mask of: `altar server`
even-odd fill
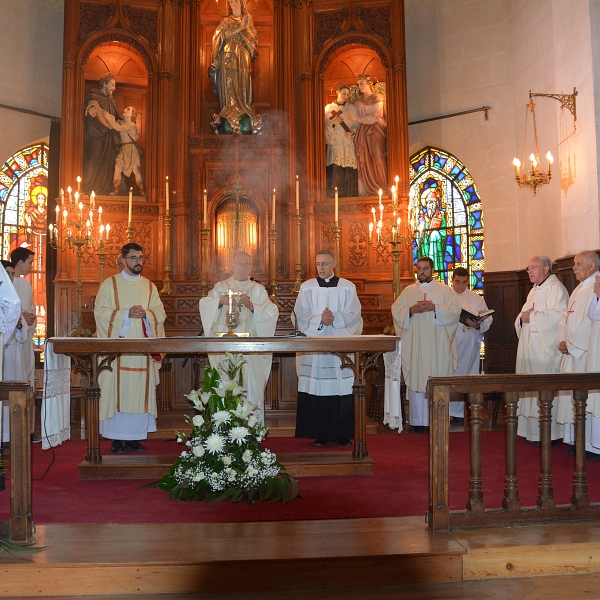
[[[600,266],[600,258],[595,252],[587,251],[575,255],[573,269],[576,279],[580,282],[569,298],[568,308],[559,325],[556,341],[562,356],[560,368],[560,373],[581,373],[586,372],[592,327],[592,322],[588,316],[592,304],[597,298],[594,292],[595,276]],[[557,422],[564,425],[564,443],[575,444],[574,429],[574,412],[572,400],[573,396],[571,391],[562,391],[558,397]],[[600,449],[591,445],[591,432],[592,420],[587,414],[586,423],[586,457],[591,458],[600,458]]]
[[[302,353],[297,355],[298,391],[296,430],[295,436],[301,438],[316,438],[315,444],[321,446],[333,441],[343,446],[350,445],[350,438],[354,438],[353,373],[352,369],[341,369],[341,358],[329,353]],[[361,306],[354,283],[334,275],[336,262],[334,254],[329,250],[320,250],[316,256],[317,278],[305,281],[301,286],[294,309],[296,324],[299,330],[308,336],[338,336],[361,335],[362,329]]]
[[[519,339],[516,363],[516,373],[559,373],[562,354],[558,349],[556,342],[559,324],[567,309],[568,293],[565,287],[551,271],[551,259],[546,256],[534,256],[530,260],[526,269],[533,285],[522,308],[515,321],[515,329]],[[540,441],[539,414],[539,398],[537,393],[524,393],[520,395],[518,406],[518,435],[532,441]],[[557,402],[553,402],[551,440],[563,438],[563,426],[556,422]]]
[[[270,299],[265,287],[261,284],[250,279],[252,260],[248,253],[240,251],[234,254],[231,266],[232,276],[216,284],[207,297],[200,299],[199,308],[205,336],[214,336],[218,333],[228,332],[229,309],[229,291],[232,291],[234,331],[248,333],[253,337],[270,337],[274,335],[279,312],[277,307]],[[259,408],[259,419],[264,424],[264,392],[271,370],[272,354],[252,354],[244,357],[246,362],[243,368],[244,381],[247,389],[247,400]],[[212,354],[208,356],[210,363],[215,369],[224,356]]]
[[[484,319],[466,319],[466,324],[460,323],[458,325],[455,339],[458,359],[458,364],[453,375],[480,374],[480,352],[482,336],[489,328],[493,320],[493,316],[489,316]],[[482,296],[468,289],[469,274],[467,269],[463,267],[458,267],[453,270],[452,288],[455,292],[462,309],[474,315],[489,309]],[[459,422],[464,421],[464,402],[450,402],[450,416]]]
[[[420,257],[417,263],[417,282],[406,287],[392,306],[392,314],[397,334],[401,339],[402,369],[408,392],[411,432],[425,432],[429,425],[429,409],[427,391],[427,384],[429,377],[452,376],[459,364],[454,341],[461,311],[461,307],[456,294],[451,288],[433,278],[434,270],[433,260],[428,257]]]
[[[104,438],[112,440],[111,452],[119,454],[127,450],[140,452],[146,450],[139,440],[146,439],[149,432],[156,431],[156,386],[159,381],[160,355],[120,355],[112,364],[112,372],[104,371],[98,376],[101,390],[100,405],[100,432]],[[124,266],[123,272],[109,278],[102,283],[97,295],[94,313],[96,321],[98,338],[151,338],[164,337],[165,311],[156,286],[141,275],[145,258],[141,246],[135,243],[128,243],[121,248]]]

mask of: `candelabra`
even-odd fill
[[[168,295],[174,295],[174,290],[172,289],[170,276],[171,272],[171,225],[172,217],[167,213],[164,218],[165,226],[165,278],[163,282],[163,287],[160,292],[161,294]]]
[[[61,201],[56,207],[56,223],[49,225],[50,234],[49,243],[55,249],[61,251],[76,249],[77,263],[77,284],[76,288],[78,297],[77,312],[77,325],[69,334],[73,337],[91,337],[91,330],[83,328],[82,307],[82,295],[83,291],[82,272],[82,259],[84,247],[92,249],[98,254],[100,262],[100,284],[103,279],[103,270],[106,253],[105,241],[109,240],[110,224],[104,226],[101,222],[103,208],[99,207],[96,211],[94,191],[90,196],[88,205],[85,207],[79,196],[79,191],[75,192],[74,201],[70,186],[67,190],[69,202],[65,202],[65,194],[61,189]],[[94,237],[93,233],[94,210],[98,220],[99,238]],[[77,233],[73,236],[73,230]]]
[[[412,242],[411,237],[400,233],[401,219],[396,217],[397,210],[395,186],[392,188],[393,202],[392,207],[393,217],[391,233],[383,233],[383,225],[384,207],[381,201],[381,189],[380,192],[380,205],[379,203],[380,216],[379,220],[376,220],[376,209],[372,207],[373,218],[373,222],[369,223],[369,235],[368,244],[371,249],[376,250],[386,245],[392,245],[393,271],[393,301],[395,301],[400,293],[400,264],[401,246],[409,247]],[[376,243],[372,241],[374,229],[376,232]]]
[[[279,309],[281,306],[276,295],[277,283],[276,277],[277,273],[277,255],[276,250],[277,234],[277,230],[274,223],[270,231],[270,280],[269,285],[271,289],[270,299]]]
[[[296,277],[293,290],[291,291],[294,293],[299,293],[302,282],[301,273],[302,273],[301,266],[301,220],[302,218],[300,213],[298,208],[295,216],[296,224],[296,262],[295,269]]]
[[[335,224],[332,228],[333,235],[334,239],[334,250],[336,263],[335,270],[335,275],[339,277],[341,272],[340,250],[340,246],[341,228],[338,221],[336,219]]]
[[[131,222],[132,221],[130,221],[126,229],[126,235],[127,243],[131,243],[133,242],[134,228]]]
[[[204,228],[200,230],[201,234],[201,285],[200,296],[203,297],[207,296],[208,290],[207,274],[208,264],[208,242],[210,231],[210,229],[206,227],[206,222]]]

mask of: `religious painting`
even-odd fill
[[[411,183],[408,216],[413,236],[412,246],[413,260],[415,264],[420,256],[428,256],[433,260],[437,278],[451,286],[452,271],[459,266],[468,269],[470,276],[470,288],[478,293],[483,294],[484,252],[484,235],[482,205],[478,190],[466,167],[454,157],[440,150],[428,147],[411,157],[410,174]]]
[[[46,242],[48,199],[48,147],[42,143],[23,148],[6,161],[0,169],[0,242],[2,259],[9,260],[11,251],[20,246],[26,246],[35,253],[32,270],[28,278],[32,286],[38,321],[34,343],[42,347],[45,336],[46,296]]]

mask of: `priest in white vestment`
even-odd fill
[[[432,258],[420,257],[417,263],[417,282],[406,287],[392,306],[392,314],[397,334],[401,339],[402,369],[408,392],[411,432],[425,432],[429,425],[429,409],[427,393],[427,384],[429,377],[452,376],[459,364],[454,341],[461,311],[461,307],[456,294],[450,287],[433,279],[434,269]]]
[[[22,328],[19,330],[16,329],[22,318],[20,300],[14,287],[13,283],[4,266],[0,266],[0,351],[4,354],[0,359],[0,371],[3,376],[3,380],[9,379],[4,376],[3,362],[6,355],[6,349],[5,344],[10,344],[13,339],[22,336]],[[0,415],[0,441],[4,443],[10,441],[10,413],[8,405],[4,405]]]
[[[160,355],[120,355],[112,364],[112,372],[104,371],[99,375],[100,395],[100,433],[106,439],[113,440],[111,448],[113,453],[120,454],[127,450],[140,452],[146,450],[139,440],[146,439],[149,432],[156,431],[156,386],[159,381]],[[165,311],[156,286],[141,275],[144,259],[142,247],[135,243],[128,243],[120,250],[124,260],[124,268],[122,272],[105,280],[98,291],[94,312],[98,338],[151,338],[164,337]]]
[[[200,300],[199,307],[204,333],[208,337],[228,331],[229,312],[228,307],[229,300],[228,291],[233,291],[234,331],[249,333],[251,337],[271,337],[275,333],[279,311],[277,306],[271,301],[264,286],[250,279],[252,260],[248,253],[241,251],[235,253],[232,260],[232,276],[216,284],[206,297]],[[272,361],[272,354],[252,354],[244,357],[246,362],[243,368],[244,383],[247,389],[247,400],[259,409],[258,417],[264,425],[264,392],[271,371]],[[212,367],[216,369],[225,355],[209,354],[209,360]]]
[[[467,325],[459,322],[455,338],[458,364],[453,375],[480,374],[480,355],[482,336],[489,328],[493,320],[493,316],[489,316],[484,319],[466,319]],[[469,273],[464,267],[458,267],[453,270],[452,288],[455,292],[462,309],[476,316],[479,312],[489,310],[482,296],[468,289]],[[450,416],[454,418],[454,422],[464,422],[464,401],[459,401],[450,402]]]
[[[297,355],[298,393],[296,428],[295,436],[301,438],[316,438],[315,445],[323,446],[330,442],[336,442],[342,446],[350,445],[350,439],[354,437],[354,410],[353,391],[354,375],[352,369],[341,369],[341,358],[329,353],[302,353]],[[307,336],[343,336],[360,335],[362,331],[361,305],[356,292],[356,287],[352,282],[334,275],[336,260],[331,250],[321,250],[316,255],[317,278],[305,281],[301,286],[294,309],[297,328]]]
[[[516,374],[543,373],[559,373],[562,354],[558,349],[556,341],[559,324],[566,312],[568,301],[568,293],[565,287],[551,271],[552,267],[550,258],[546,256],[535,256],[530,259],[527,268],[529,278],[533,285],[522,308],[515,321],[515,329],[519,339],[516,362]],[[539,394],[535,393],[521,393],[518,405],[518,435],[534,442],[540,442],[539,411]],[[557,423],[557,401],[553,400],[551,440],[559,440],[563,438],[563,425]]]
[[[600,373],[600,275],[596,273],[594,277],[594,296],[591,300],[588,312],[588,316],[592,323],[592,329],[590,337],[586,369],[589,372]],[[587,411],[591,417],[591,436],[589,442],[593,448],[600,450],[600,390],[594,390],[589,393],[587,405]]]
[[[594,292],[595,276],[600,266],[600,257],[594,252],[583,252],[575,255],[573,270],[576,278],[580,283],[570,296],[567,310],[559,325],[556,341],[562,356],[560,368],[560,373],[581,373],[586,372],[592,327],[592,322],[588,316],[591,304],[597,299]],[[570,444],[575,444],[573,395],[571,391],[561,391],[558,397],[557,422],[564,425],[564,433],[563,442]],[[600,458],[600,449],[591,445],[591,433],[592,419],[586,417],[586,457],[591,458]]]

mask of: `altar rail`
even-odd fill
[[[430,417],[430,485],[428,519],[429,528],[434,531],[444,531],[452,529],[523,525],[535,523],[552,523],[600,519],[600,503],[591,504],[588,495],[585,450],[585,422],[588,391],[600,388],[600,373],[579,374],[482,375],[436,378],[429,379]],[[481,440],[483,393],[503,392],[506,411],[506,464],[502,508],[485,510],[481,464]],[[519,499],[516,444],[517,438],[517,409],[519,392],[538,392],[540,400],[540,422],[541,452],[538,506],[522,508]],[[551,417],[553,403],[558,390],[573,390],[576,449],[572,497],[569,505],[555,505],[551,459]],[[466,511],[450,511],[449,506],[449,402],[453,393],[467,393],[471,412],[470,431],[470,477]]]

